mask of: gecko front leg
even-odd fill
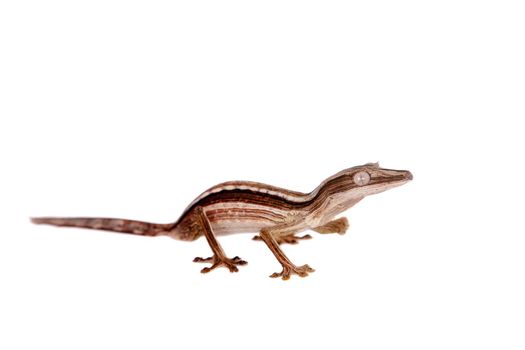
[[[237,265],[244,265],[248,263],[237,256],[232,259],[228,258],[217,240],[214,234],[208,218],[202,207],[195,208],[196,214],[196,218],[213,253],[213,257],[205,258],[197,257],[192,261],[197,262],[207,262],[212,263],[212,267],[206,267],[201,270],[202,273],[207,273],[221,266],[228,268],[230,272],[237,272],[238,270]]]
[[[264,241],[269,248],[282,266],[283,270],[279,273],[274,273],[269,277],[275,278],[280,277],[284,280],[288,280],[292,274],[296,274],[302,277],[306,277],[311,272],[316,271],[307,264],[301,266],[297,266],[291,262],[288,258],[280,248],[275,236],[279,237],[279,232],[278,228],[265,228],[260,231],[260,237],[262,241]]]

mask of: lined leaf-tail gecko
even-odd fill
[[[282,266],[282,271],[274,273],[269,277],[280,277],[285,280],[294,274],[304,277],[314,270],[307,264],[300,266],[293,264],[281,249],[280,244],[287,243],[295,244],[300,240],[312,238],[309,234],[298,237],[298,233],[309,229],[322,234],[333,233],[344,234],[349,226],[346,217],[334,218],[354,205],[368,195],[375,194],[405,184],[412,179],[412,174],[405,170],[395,170],[380,168],[378,163],[370,163],[343,170],[325,180],[310,193],[297,192],[256,182],[236,181],[222,183],[208,189],[192,201],[175,223],[159,224],[133,220],[109,218],[75,217],[36,217],[31,219],[33,223],[85,228],[112,231],[147,236],[158,236],[165,235],[179,240],[192,241],[204,235],[214,255],[208,258],[197,257],[193,261],[211,263],[210,267],[202,268],[201,273],[207,273],[220,266],[228,268],[232,272],[238,272],[237,265],[244,265],[248,263],[237,256],[230,258],[226,255],[216,237],[227,234],[246,232],[257,232],[256,240],[262,240],[268,247]]]

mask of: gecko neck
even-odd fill
[[[311,204],[308,209],[310,213],[311,221],[311,225],[321,225],[329,221],[337,215],[348,209],[364,198],[366,196],[358,189],[348,185],[349,178],[347,177],[337,174],[326,180],[310,193],[312,200]]]

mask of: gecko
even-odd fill
[[[188,205],[176,222],[164,224],[125,219],[86,217],[31,217],[33,223],[111,231],[146,236],[165,236],[184,241],[193,241],[202,236],[207,240],[213,255],[207,258],[197,257],[193,261],[212,264],[202,269],[201,273],[207,273],[219,267],[225,267],[231,272],[238,272],[238,266],[248,264],[238,256],[229,259],[217,239],[218,236],[237,233],[259,233],[252,239],[263,241],[273,254],[282,267],[282,271],[273,273],[269,277],[287,280],[292,274],[304,277],[315,270],[308,265],[296,265],[286,256],[280,246],[285,243],[295,244],[302,240],[313,238],[308,234],[302,236],[298,234],[308,229],[321,234],[344,234],[350,226],[346,217],[336,217],[366,197],[405,184],[414,178],[410,171],[381,168],[378,163],[369,163],[345,169],[329,177],[312,191],[308,193],[297,192],[261,183],[248,181],[233,181],[221,183],[206,190]]]

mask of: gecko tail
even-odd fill
[[[35,224],[44,224],[56,226],[85,228],[97,230],[101,230],[124,233],[146,236],[153,236],[162,235],[173,228],[173,224],[159,224],[133,220],[110,218],[76,217],[31,217],[31,222]]]

